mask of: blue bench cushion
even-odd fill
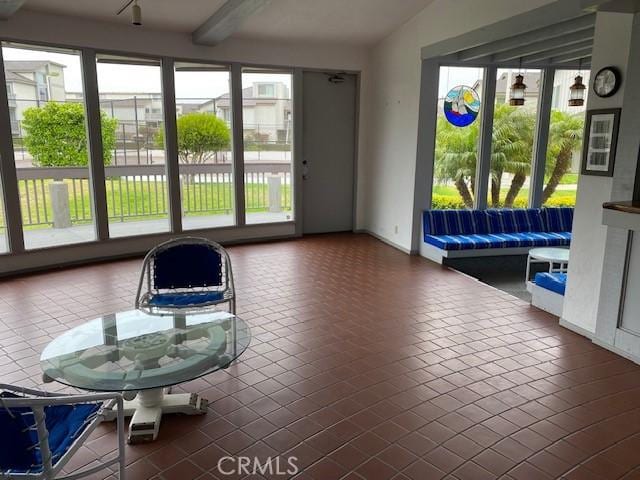
[[[545,223],[546,231],[553,232],[569,232],[572,230],[573,216],[574,209],[571,207],[561,207],[557,208],[543,208],[543,216]]]
[[[424,212],[424,233],[431,235],[456,235],[479,234],[488,233],[488,225],[485,211],[473,210],[430,210]]]
[[[153,295],[150,299],[148,303],[153,306],[160,307],[180,307],[204,305],[223,300],[224,296],[224,292],[205,292],[199,293],[190,292],[186,293],[162,293]]]
[[[547,231],[543,220],[542,209],[533,209],[494,209],[486,210],[486,214],[488,218],[488,233],[511,233],[534,232],[543,232]]]
[[[0,471],[12,471],[16,473],[31,471],[37,472],[43,470],[41,453],[39,449],[31,447],[38,444],[38,438],[35,425],[35,418],[31,409],[27,407],[22,407],[7,409],[0,405],[0,467]],[[89,422],[100,408],[100,404],[88,403],[89,404],[47,406],[44,410],[46,427],[49,433],[49,445],[52,455],[52,461],[54,465],[67,451],[80,434],[84,431]],[[8,392],[3,392],[0,396],[7,398],[18,396]]]
[[[546,272],[542,273],[537,273],[534,278],[534,283],[538,286],[564,296],[566,287],[567,277],[567,273],[549,273]]]
[[[570,244],[571,237],[571,233],[567,232],[523,232],[521,233],[489,234],[477,235],[425,235],[425,242],[444,250],[466,250],[496,248],[537,247],[548,246],[566,246]]]

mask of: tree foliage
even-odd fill
[[[180,116],[177,120],[178,152],[180,162],[187,164],[202,164],[214,157],[216,153],[230,148],[231,134],[229,128],[225,122],[212,113],[200,112],[192,112]],[[164,145],[164,134],[162,130],[157,134],[156,141],[159,145]]]
[[[515,205],[517,197],[531,171],[535,130],[535,113],[528,110],[499,103],[495,108],[492,138],[489,205],[496,207],[500,205],[511,207]],[[443,117],[438,117],[434,176],[439,182],[448,181],[453,182],[465,206],[471,208],[473,205],[479,136],[479,126],[477,121],[465,128],[459,128],[452,125]],[[584,117],[559,111],[552,111],[546,163],[546,172],[552,172],[548,175],[542,201],[547,201],[556,190],[562,178],[570,169],[573,152],[581,145]],[[505,174],[511,175],[511,183],[504,199],[500,199],[500,188]]]
[[[33,107],[26,109],[23,113],[22,126],[24,130],[24,145],[34,159],[34,163],[38,166],[47,167],[63,167],[86,166],[88,162],[88,153],[84,106],[80,103],[64,103],[50,102],[42,107]],[[101,111],[102,131],[102,137],[104,164],[108,165],[111,160],[111,152],[115,148],[117,120],[111,118],[105,113]]]

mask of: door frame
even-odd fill
[[[347,70],[312,68],[295,68],[293,82],[294,114],[294,163],[293,161],[294,171],[293,175],[295,179],[294,194],[295,237],[303,237],[303,214],[304,182],[302,177],[304,154],[303,121],[304,106],[303,101],[303,76],[304,72],[317,73],[342,74],[355,76],[354,137],[353,177],[352,194],[352,232],[358,231],[356,223],[357,214],[358,171],[360,118],[361,72]]]

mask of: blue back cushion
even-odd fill
[[[531,208],[533,209],[493,209],[485,211],[488,217],[489,233],[512,233],[535,232],[542,232],[546,231],[541,209]]]
[[[483,234],[488,232],[487,218],[485,211],[471,210],[429,210],[424,212],[424,217],[423,221],[424,227],[424,233],[427,235],[456,235]]]
[[[13,469],[14,470],[24,470],[39,462],[35,456],[36,450],[29,448],[35,444],[27,428],[34,420],[30,409],[26,407],[14,408],[9,411],[0,404],[0,471]],[[17,396],[7,392],[3,392],[0,396],[5,397],[15,397]]]
[[[545,221],[546,231],[551,232],[571,232],[572,228],[574,208],[570,207],[561,207],[557,208],[543,208],[543,216]]]
[[[170,247],[155,254],[154,258],[153,277],[154,289],[171,289],[197,287],[218,286],[222,284],[222,259],[220,254],[206,245],[198,244],[185,244]]]

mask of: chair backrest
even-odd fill
[[[548,207],[543,209],[543,213],[547,231],[550,232],[571,232],[572,230],[574,207]]]
[[[208,244],[192,243],[176,243],[160,249],[153,253],[152,257],[153,279],[152,284],[154,289],[171,289],[218,286],[224,285],[223,272],[223,259],[221,253]]]

